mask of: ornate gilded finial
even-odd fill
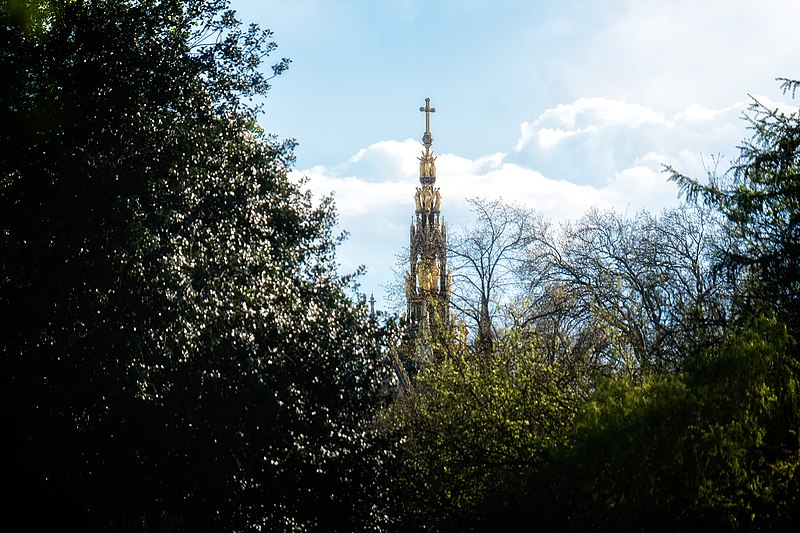
[[[433,142],[433,138],[430,129],[430,113],[436,112],[435,108],[430,107],[430,98],[425,98],[425,106],[420,108],[420,112],[425,112],[426,116],[426,130],[423,136],[422,140],[426,150],[429,150]]]

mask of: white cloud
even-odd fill
[[[416,154],[418,153],[419,144],[410,138],[403,141],[390,140],[377,142],[366,148],[362,148],[346,162],[330,169],[329,174],[338,177],[358,176],[362,180],[374,183],[380,183],[413,178],[417,168]]]
[[[678,113],[674,116],[674,121],[679,122],[683,121],[690,122],[711,122],[720,111],[706,108],[697,103],[693,103],[685,110]]]
[[[727,154],[730,158],[745,132],[745,124],[740,118],[742,102],[714,110],[695,103],[672,115],[640,105],[602,98],[585,98],[544,111],[538,118],[522,124],[520,137],[514,149],[472,159],[449,153],[438,154],[437,183],[443,195],[442,212],[452,231],[469,220],[468,197],[499,198],[531,207],[553,220],[575,219],[592,207],[632,213],[645,209],[655,211],[678,203],[677,186],[668,181],[662,165],[667,163],[690,175],[704,177],[704,165],[712,164],[711,156]],[[408,244],[408,228],[413,218],[413,195],[418,182],[418,156],[423,148],[417,140],[380,141],[360,150],[346,162],[329,168],[320,166],[296,173],[309,177],[309,187],[319,195],[334,192],[342,228],[350,232],[350,239],[339,252],[343,272],[353,271],[360,263],[368,266],[368,274],[362,279],[364,290],[382,296],[381,286],[392,281],[395,256]]]
[[[700,154],[732,156],[736,145],[746,131],[740,117],[745,105],[739,102],[716,110],[694,103],[671,116],[663,112],[648,107],[600,97],[579,99],[569,104],[561,104],[545,111],[533,121],[523,122],[519,139],[512,151],[508,153],[505,162],[536,169],[547,177],[602,188],[609,186],[617,173],[629,168],[645,166],[656,172],[661,172],[662,164],[683,165],[687,173],[702,170]],[[690,161],[681,153],[688,148],[694,149]]]
[[[592,134],[610,127],[620,126],[630,129],[649,123],[661,123],[665,121],[664,115],[646,107],[601,97],[581,98],[570,104],[561,104],[544,112],[534,122],[523,122],[520,127],[522,134],[514,149],[521,150],[534,139],[540,148],[549,148],[566,138],[581,134]]]

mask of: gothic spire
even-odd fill
[[[430,341],[433,335],[448,323],[451,277],[447,266],[446,247],[446,231],[441,215],[440,207],[442,199],[439,188],[435,186],[436,178],[436,158],[431,150],[433,139],[430,129],[430,114],[436,111],[430,104],[430,98],[425,98],[425,107],[420,107],[420,111],[425,113],[425,131],[422,138],[424,149],[418,158],[420,185],[414,194],[415,208],[414,222],[410,228],[409,268],[406,278],[407,314],[413,334],[421,346]]]

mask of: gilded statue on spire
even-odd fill
[[[436,177],[436,169],[435,162],[437,158],[433,154],[426,150],[427,151],[422,152],[422,156],[417,158],[420,162],[419,165],[419,169],[420,177]]]
[[[417,187],[414,199],[417,213],[427,212],[428,213],[438,213],[441,205],[441,194],[439,188],[434,188],[428,185],[418,188]]]

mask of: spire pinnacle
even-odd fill
[[[425,112],[426,116],[426,129],[422,139],[424,146],[428,152],[433,142],[433,138],[430,129],[430,113],[436,112],[436,109],[430,106],[430,98],[425,98],[425,106],[419,108],[420,112]]]

